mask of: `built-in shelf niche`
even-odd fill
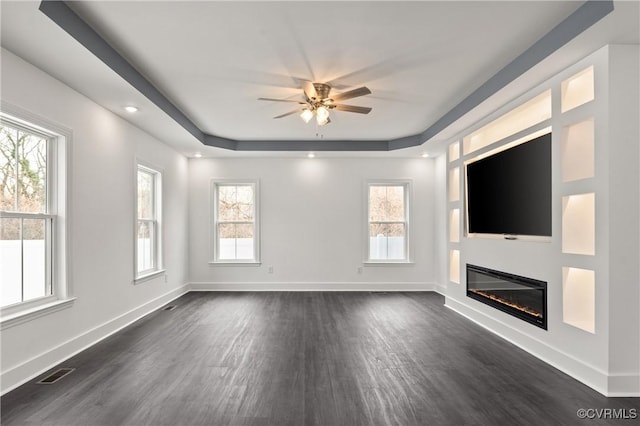
[[[568,182],[594,177],[594,166],[595,162],[594,149],[594,119],[587,119],[563,128],[561,152],[562,172],[562,182]]]
[[[449,170],[449,201],[454,202],[460,199],[460,167],[456,167]]]
[[[449,145],[449,162],[457,161],[460,157],[460,143],[458,142],[454,142]]]
[[[460,209],[455,208],[450,211],[449,220],[449,242],[456,243],[460,241]]]
[[[595,256],[595,192],[567,195],[562,198],[562,253],[586,255]],[[572,182],[595,177],[595,119],[591,117],[568,125],[562,129],[561,150],[561,182]],[[564,266],[562,270],[562,295],[563,319],[565,323],[590,333],[595,333],[595,270]],[[594,100],[594,67],[590,66],[562,82],[561,87],[561,109],[563,113]]]
[[[563,81],[561,87],[561,110],[563,113],[591,101],[595,98],[594,87],[594,70],[593,66],[591,66]]]
[[[451,282],[459,284],[460,282],[460,250],[450,250],[449,269],[449,279]]]
[[[552,111],[551,102],[551,90],[548,90],[530,100],[463,138],[463,151],[465,155],[485,147],[525,129],[551,118]]]
[[[595,193],[586,193],[584,194],[576,194],[563,197],[562,202],[562,249],[563,253],[568,253],[586,255],[595,255]]]
[[[563,280],[562,284],[563,292],[563,322],[591,333],[595,333],[595,271],[572,267],[563,267]]]

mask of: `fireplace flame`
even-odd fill
[[[478,294],[482,296],[521,311],[538,318],[542,318],[542,314],[529,308],[525,306],[520,305],[504,300],[504,299],[487,292],[479,290],[473,289],[469,289],[474,293]]]

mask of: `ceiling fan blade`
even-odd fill
[[[291,111],[287,113],[283,114],[273,117],[275,119],[283,118],[284,117],[295,114],[300,112],[300,110],[298,109]]]
[[[302,87],[304,91],[304,93],[308,100],[312,98],[316,98],[319,96],[318,95],[314,86],[312,82],[308,81],[302,81]]]
[[[301,101],[288,99],[283,99],[265,98],[258,98],[258,100],[268,101],[281,102],[291,102],[301,104],[306,104],[306,103]]]
[[[363,86],[363,87],[358,88],[345,92],[335,95],[331,95],[331,99],[336,102],[342,100],[349,99],[370,94],[372,93],[368,88]]]
[[[373,108],[367,107],[356,106],[350,105],[338,104],[334,106],[336,110],[351,112],[363,114],[368,114],[372,109]]]

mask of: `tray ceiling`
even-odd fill
[[[424,133],[540,39],[582,6],[582,2],[564,1],[542,2],[433,2],[259,2],[85,1],[68,3],[72,10],[152,85],[203,134],[235,141],[249,141],[268,150],[290,149],[292,142],[307,141],[342,144],[351,142],[385,142],[421,134],[426,140],[411,140],[415,146],[434,136]],[[2,3],[2,45],[153,134],[187,152],[198,148],[191,133],[169,116],[130,87],[87,50],[38,10],[38,2]],[[301,99],[300,79],[329,83],[337,93],[365,85],[374,92],[349,103],[374,108],[368,116],[332,111],[330,125],[319,127],[294,115],[280,119],[272,118],[291,109],[289,104],[258,101],[258,97]],[[126,116],[120,109],[125,103],[134,103],[141,108],[138,116]]]

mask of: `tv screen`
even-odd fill
[[[503,234],[537,236],[551,236],[551,133],[549,133],[466,165],[467,187],[467,224],[469,233]]]

